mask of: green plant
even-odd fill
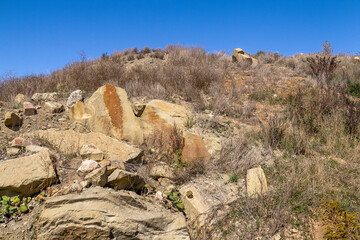
[[[237,182],[239,178],[238,174],[235,172],[233,172],[230,176],[230,182]]]
[[[184,126],[187,128],[191,128],[193,127],[195,123],[193,117],[191,116],[187,116],[186,121],[185,119]]]
[[[184,205],[181,200],[180,193],[177,189],[172,189],[171,192],[167,193],[167,198],[171,203],[174,209],[176,209],[180,211],[184,211]]]
[[[28,212],[30,207],[31,207],[31,197],[21,199],[17,196],[11,198],[7,196],[3,196],[1,197],[0,208],[0,222],[4,222],[6,223],[14,219],[17,220],[21,220],[20,215]]]
[[[14,108],[19,109],[23,107],[23,105],[21,103],[14,106],[16,107]]]

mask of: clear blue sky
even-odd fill
[[[325,1],[295,0],[279,1],[263,0],[231,1],[221,0],[193,1],[151,0],[143,1],[129,0],[125,1],[89,0],[54,0],[40,1],[0,0],[0,77],[11,71],[18,76],[35,73],[47,73],[63,67],[68,63],[78,59],[82,50],[88,58],[96,58],[105,52],[111,53],[115,51],[136,46],[140,48],[146,46],[163,48],[168,44],[181,44],[187,46],[201,46],[211,52],[221,50],[230,51],[238,46],[251,53],[255,53],[259,50],[278,51],[289,56],[298,52],[312,52],[320,50],[320,44],[329,39],[335,51],[358,53],[360,49],[360,0]]]

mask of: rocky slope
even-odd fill
[[[125,91],[112,85],[105,85],[97,90],[90,98],[83,100],[80,91],[71,94],[69,99],[60,99],[54,94],[35,94],[30,101],[26,102],[23,95],[19,94],[14,103],[6,103],[2,108],[2,159],[0,163],[0,194],[6,196],[33,197],[32,205],[22,221],[14,222],[11,217],[3,218],[1,237],[5,239],[79,239],[188,239],[202,228],[213,209],[235,201],[240,194],[246,195],[245,180],[231,182],[226,174],[214,174],[197,178],[197,174],[187,173],[187,169],[196,164],[203,166],[210,163],[211,159],[219,158],[222,147],[221,138],[196,126],[187,126],[186,122],[195,117],[187,104],[175,104],[160,100],[153,100],[147,103],[130,102]],[[263,175],[249,174],[248,192],[255,195],[265,193],[266,181]],[[179,174],[186,177],[184,186],[178,182]]]
[[[315,199],[329,189],[343,192],[343,188],[330,186],[319,192],[319,185],[349,183],[347,176],[357,179],[356,160],[351,164],[333,152],[319,157],[318,152],[301,153],[304,134],[288,122],[282,126],[280,115],[284,109],[287,97],[292,96],[300,88],[311,88],[313,84],[286,67],[260,62],[240,49],[235,49],[232,64],[242,70],[228,72],[224,82],[216,83],[218,88],[198,93],[197,97],[202,99],[203,108],[199,108],[197,100],[191,101],[192,89],[186,89],[186,102],[182,96],[174,94],[170,98],[156,99],[156,97],[129,95],[124,89],[110,84],[102,86],[84,98],[80,89],[69,94],[37,93],[30,97],[19,93],[12,102],[0,102],[0,194],[2,198],[0,204],[0,239],[238,239],[292,239],[321,238],[324,232],[323,225],[308,215],[319,216],[319,209],[313,208]],[[136,66],[156,63],[158,68],[167,73],[161,64],[178,64],[175,69],[180,68],[181,58],[172,52],[159,58],[144,57],[126,62],[126,68],[141,71]],[[90,68],[113,61],[116,55],[88,63]],[[221,55],[218,60],[226,66],[232,62]],[[185,65],[179,77],[191,73]],[[197,51],[178,54],[197,56]],[[323,177],[335,173],[341,177]],[[288,138],[283,137],[292,132],[296,132]],[[347,190],[357,186],[355,181]],[[357,195],[353,192],[348,194],[352,198]],[[309,136],[309,142],[317,138]],[[342,175],[337,172],[350,172]]]

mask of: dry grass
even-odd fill
[[[19,93],[30,96],[36,92],[57,92],[66,96],[73,90],[81,89],[87,96],[104,84],[111,83],[124,88],[130,96],[146,96],[150,98],[170,99],[172,95],[176,94],[192,102],[199,108],[204,108],[205,106],[203,99],[203,94],[210,95],[214,103],[213,106],[218,107],[220,111],[224,105],[224,101],[228,103],[233,100],[231,96],[227,96],[225,92],[211,91],[215,88],[220,89],[230,71],[236,69],[236,65],[232,64],[228,57],[224,53],[208,54],[203,48],[187,48],[172,45],[163,50],[157,49],[151,53],[149,48],[145,48],[139,52],[138,48],[127,49],[122,52],[117,52],[110,56],[105,54],[99,59],[92,61],[83,61],[70,63],[64,68],[47,75],[35,75],[18,78],[10,77],[5,79],[6,81],[1,83],[0,88],[0,99],[6,101],[10,101]],[[135,62],[136,58],[140,62]],[[151,63],[149,59],[153,59]]]

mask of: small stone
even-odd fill
[[[10,156],[14,156],[18,154],[19,154],[20,150],[19,148],[9,147],[11,148],[7,148],[7,155]]]
[[[70,192],[76,192],[80,193],[83,189],[82,185],[78,183],[73,183],[75,184],[71,185],[70,190]]]
[[[163,199],[164,197],[162,192],[161,191],[157,191],[155,195],[155,198],[161,201],[163,201]]]
[[[92,160],[84,160],[83,162],[82,160],[81,166],[78,168],[77,173],[78,175],[83,176],[92,171],[100,167],[98,163],[96,161]]]
[[[24,102],[23,106],[24,110],[24,114],[27,116],[35,115],[36,114],[36,110],[32,103],[28,102]]]
[[[141,117],[142,113],[143,113],[146,106],[146,105],[139,102],[134,102],[132,105],[134,114],[138,117]]]
[[[82,93],[82,91],[80,90],[76,90],[72,92],[69,97],[67,101],[67,104],[66,104],[68,108],[72,107],[74,104],[78,102],[83,100]]]

